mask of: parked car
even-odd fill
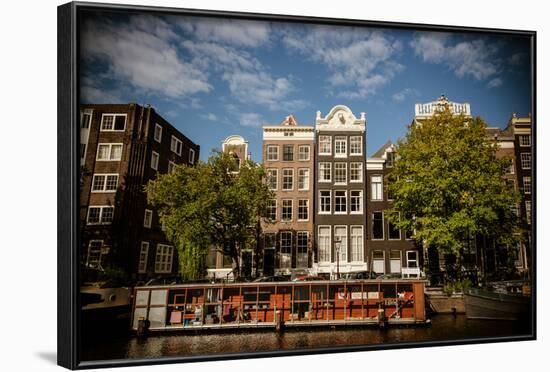
[[[254,282],[274,282],[289,281],[289,277],[282,275],[274,275],[270,276],[262,276],[252,281]]]
[[[370,271],[359,271],[355,272],[352,272],[343,274],[340,278],[347,280],[353,280],[372,279],[376,279],[378,276],[378,274],[374,272]]]
[[[319,276],[309,275],[303,275],[295,278],[293,281],[310,281],[325,280],[325,278]]]

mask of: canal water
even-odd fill
[[[495,337],[531,335],[530,321],[507,321],[469,320],[463,315],[440,315],[432,317],[431,325],[419,327],[390,327],[382,330],[374,327],[348,328],[318,328],[303,330],[288,330],[281,335],[271,331],[197,334],[183,333],[166,333],[142,338],[126,335],[112,337],[84,336],[81,351],[81,358],[84,361],[118,359],[151,358],[182,356],[195,356],[199,355],[238,352],[249,352],[343,346],[369,345],[389,343],[458,340]]]

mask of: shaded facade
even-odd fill
[[[207,269],[207,275],[209,278],[224,279],[222,280],[233,279],[233,263],[231,257],[224,255],[217,247],[213,246],[209,249],[206,263]],[[251,159],[251,155],[248,150],[248,141],[239,135],[230,135],[222,141],[222,152],[226,153],[232,156],[235,162],[235,166],[231,171],[237,174],[241,166],[246,161]],[[241,251],[240,263],[239,268],[241,271],[240,275],[247,277],[252,275],[255,271],[257,264],[255,264],[256,257],[254,257],[253,251],[244,247]]]
[[[148,205],[144,186],[158,174],[171,172],[179,164],[193,165],[199,158],[200,148],[157,113],[153,108],[131,104],[95,104],[81,105],[80,116],[80,147],[81,179],[80,190],[81,264],[92,271],[111,267],[121,270],[132,278],[144,280],[151,277],[172,275],[177,272],[177,255],[173,245],[166,239],[155,208]]]
[[[358,119],[347,106],[336,105],[324,118],[318,110],[316,117],[315,134],[315,215],[315,257],[312,271],[317,274],[334,278],[341,274],[368,269],[367,256],[365,241],[367,229],[365,216],[366,210],[365,164],[366,156],[366,124],[365,113],[361,113]]]
[[[263,234],[263,260],[261,269],[264,275],[290,275],[305,274],[312,264],[313,254],[313,215],[312,211],[313,205],[314,127],[298,125],[294,117],[290,114],[278,125],[271,125],[263,126],[263,144],[262,153],[263,163],[266,170],[268,187],[275,193],[275,198],[270,200],[268,208],[268,221],[263,222],[262,226]]]
[[[389,141],[366,160],[367,204],[367,212],[366,216],[368,229],[367,251],[369,270],[379,274],[401,274],[403,269],[418,269],[422,267],[422,250],[418,247],[413,239],[413,232],[397,229],[388,221],[388,210],[392,208],[393,198],[388,191],[387,176],[392,171],[395,161],[396,146]]]

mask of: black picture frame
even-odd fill
[[[79,224],[78,220],[79,176],[79,119],[79,12],[86,10],[99,10],[129,12],[146,12],[152,14],[169,14],[250,20],[279,21],[309,24],[315,24],[368,27],[430,31],[437,31],[528,36],[531,40],[531,52],[532,70],[531,81],[532,107],[532,152],[536,154],[537,132],[536,121],[536,31],[449,26],[439,25],[328,18],[191,9],[79,2],[71,2],[58,7],[58,164],[58,311],[57,324],[58,330],[57,345],[59,365],[71,369],[82,369],[104,367],[134,366],[173,363],[268,357],[375,350],[503,342],[536,340],[537,277],[535,269],[532,273],[532,334],[524,336],[465,339],[446,341],[433,341],[353,346],[337,346],[329,348],[321,348],[244,353],[215,354],[206,356],[166,357],[159,359],[136,359],[93,361],[82,362],[79,355],[79,337],[80,333],[79,314],[80,304],[78,286],[78,270]],[[532,268],[537,267],[536,202],[536,171],[537,159],[534,155],[532,166],[532,186],[533,216],[531,228],[532,238]]]

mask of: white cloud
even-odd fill
[[[261,127],[262,125],[262,118],[260,114],[256,113],[241,113],[239,116],[239,121],[240,125],[247,127]]]
[[[262,21],[238,20],[234,20],[214,18],[184,18],[178,20],[178,25],[184,30],[192,34],[195,39],[202,41],[207,41],[243,47],[258,47],[270,43],[270,24]]]
[[[400,91],[395,93],[392,95],[392,99],[397,102],[401,102],[405,100],[408,96],[417,95],[419,94],[417,90],[416,89],[408,88],[404,88],[404,89]]]
[[[498,73],[498,62],[496,55],[498,50],[495,44],[487,43],[483,40],[479,39],[471,41],[462,41],[453,45],[453,39],[451,34],[444,33],[424,32],[417,32],[410,44],[414,51],[415,55],[420,56],[424,62],[439,64],[445,64],[460,78],[468,76],[478,80],[484,80]]]
[[[197,68],[189,61],[185,61],[179,56],[177,46],[174,42],[177,37],[168,24],[156,17],[145,16],[131,17],[129,24],[113,23],[107,20],[96,23],[88,22],[83,27],[81,47],[83,59],[90,61],[100,61],[107,64],[108,68],[107,75],[118,82],[122,86],[128,84],[136,88],[145,90],[150,93],[158,93],[173,98],[178,98],[202,92],[209,92],[213,87],[208,83],[206,74]]]
[[[218,119],[217,115],[216,115],[213,113],[206,113],[208,114],[203,114],[199,116],[202,118],[211,121],[217,121]]]
[[[82,84],[80,92],[81,94],[80,98],[83,103],[123,103],[126,102],[122,99],[117,91],[112,91],[105,89],[103,89],[93,86]]]
[[[488,88],[495,88],[500,87],[503,83],[502,79],[500,78],[495,78],[490,81],[489,82],[487,85]]]
[[[373,32],[355,28],[345,28],[329,26],[310,26],[307,30],[294,27],[284,30],[282,38],[284,45],[291,51],[297,52],[314,61],[326,65],[330,72],[328,82],[331,87],[337,91],[336,95],[352,98],[362,98],[374,93],[381,87],[390,81],[404,66],[393,60],[402,48],[401,43],[394,40],[386,34],[379,32]]]

